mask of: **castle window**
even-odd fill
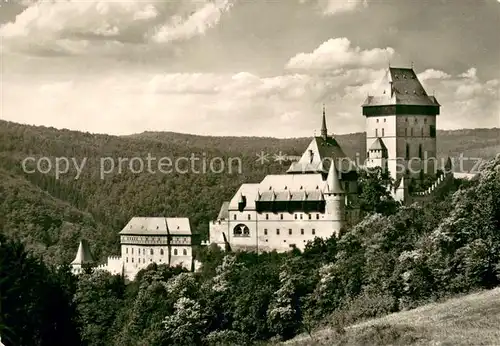
[[[308,216],[309,221],[310,220],[312,219],[312,215],[310,213]]]
[[[143,255],[145,255],[145,249],[143,249]]]
[[[384,120],[383,118],[385,124],[386,120],[384,117]]]
[[[145,263],[145,258],[143,258],[143,263]]]
[[[406,159],[409,160],[410,156],[410,145],[408,144],[406,144]]]
[[[384,137],[384,129],[382,129],[382,137]]]
[[[376,122],[379,123],[379,119],[376,119]]]
[[[276,234],[279,235],[280,234],[280,230],[278,229],[276,229]]]
[[[269,220],[269,216],[270,215],[266,214],[266,220]]]
[[[423,157],[422,144],[419,144],[419,158],[422,159],[423,159]]]
[[[304,229],[301,229],[301,235],[304,235]]]
[[[408,130],[409,129],[405,128],[405,136],[408,136]]]
[[[424,118],[424,124],[427,124],[427,118]]]
[[[134,248],[131,249],[131,253],[133,256],[134,252]]]
[[[266,229],[264,229],[264,235],[267,235],[268,234],[268,230]]]
[[[410,136],[413,136],[413,128],[411,128],[410,131]]]
[[[416,117],[415,119],[415,123],[418,123],[418,119]]]
[[[280,214],[280,219],[283,220],[283,214]]]
[[[236,236],[249,236],[249,229],[246,225],[242,224],[239,224],[235,226],[233,230],[233,235]]]
[[[128,248],[125,248],[126,252],[127,255],[128,253]]]
[[[150,249],[150,255],[154,255],[154,250],[152,249]]]
[[[319,220],[320,216],[319,214],[316,214],[316,219]]]
[[[297,219],[297,214],[294,214],[294,218]]]
[[[378,129],[375,129],[375,137],[378,137]]]
[[[292,229],[289,229],[289,235],[292,235]]]
[[[408,118],[405,118],[405,121],[408,122]]]
[[[128,257],[126,257],[126,263],[128,263]]]
[[[302,221],[303,217],[303,214],[300,214],[300,218]]]
[[[162,249],[160,249],[160,255],[164,256],[162,255],[164,255],[164,250]]]
[[[178,250],[176,249],[174,249],[174,255],[178,255]]]
[[[134,262],[134,258],[132,256],[131,261],[133,264]]]
[[[430,125],[430,136],[431,138],[435,138],[436,136],[436,129],[434,125]]]
[[[315,229],[312,229],[312,235],[315,235]]]
[[[251,215],[249,213],[247,217],[249,221],[250,219],[251,221]]]
[[[237,219],[237,215],[235,213],[233,216],[234,221],[235,220]]]
[[[183,249],[183,255],[186,256],[187,256],[187,250],[185,249]]]
[[[424,134],[424,130],[422,127],[421,131],[421,135],[423,138]]]

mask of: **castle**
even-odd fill
[[[334,136],[328,135],[325,110],[322,117],[321,135],[314,137],[298,161],[293,163],[285,174],[267,176],[259,183],[242,185],[231,200],[223,203],[217,219],[209,224],[210,239],[205,244],[214,243],[224,248],[264,251],[288,251],[292,246],[302,250],[307,243],[316,237],[327,238],[340,233],[347,223],[354,224],[361,216],[357,206],[358,190],[358,170],[367,167],[383,167],[396,182],[391,192],[396,200],[405,203],[429,198],[435,190],[450,180],[452,173],[437,176],[436,141],[436,118],[440,110],[440,105],[435,97],[427,94],[412,68],[399,68],[389,67],[374,96],[369,95],[362,106],[362,113],[366,118],[366,160],[364,164],[356,163],[346,156]],[[410,193],[411,180],[421,180],[424,173],[435,177],[434,183],[425,191]]]
[[[86,265],[90,266],[97,270],[104,270],[114,274],[121,275],[132,281],[139,271],[146,268],[150,263],[165,264],[172,266],[181,266],[192,271],[195,264],[192,250],[193,242],[189,219],[185,218],[141,217],[133,217],[120,233],[121,256],[108,256],[107,263],[96,266],[87,243],[84,239],[80,242],[76,257],[71,264],[74,274],[80,274]]]
[[[202,246],[213,243],[223,248],[250,250],[259,252],[276,250],[281,252],[294,248],[303,249],[307,243],[317,237],[326,239],[334,235],[338,236],[348,225],[356,223],[361,218],[358,201],[358,170],[373,167],[382,167],[396,182],[390,189],[394,199],[406,204],[421,200],[426,200],[453,178],[450,158],[444,167],[445,173],[437,174],[439,168],[436,158],[436,119],[441,107],[435,97],[427,94],[412,68],[397,68],[389,67],[374,96],[368,95],[362,106],[362,113],[366,119],[366,161],[362,164],[355,162],[346,155],[333,135],[328,134],[325,107],[323,111],[320,136],[314,136],[298,161],[292,163],[284,174],[268,175],[259,183],[247,183],[242,185],[230,200],[223,203],[217,218],[209,224],[209,241],[202,242]],[[120,233],[121,256],[109,257],[106,263],[96,268],[116,274],[120,274],[132,280],[140,270],[146,268],[150,263],[180,265],[191,270],[199,265],[193,258],[193,238],[188,218],[133,217]],[[73,270],[77,275],[85,265],[94,263],[86,242],[81,242],[75,259],[72,263]],[[434,179],[431,185],[420,191],[411,191],[412,182],[422,180],[424,173]]]

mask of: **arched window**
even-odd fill
[[[423,157],[422,144],[419,144],[419,158],[422,159],[423,159]]]
[[[236,236],[249,236],[250,234],[249,229],[246,225],[242,224],[237,224],[233,229],[233,235]]]
[[[408,160],[410,157],[410,145],[408,144],[406,144],[406,159]]]
[[[160,255],[164,255],[164,250],[162,249],[160,249]]]
[[[384,137],[385,136],[383,127],[382,129],[382,137]]]
[[[173,254],[175,255],[179,254],[178,253],[177,249],[174,249]]]
[[[145,255],[145,249],[143,249],[143,255]]]
[[[187,256],[187,250],[185,249],[183,249],[183,255],[186,256]]]
[[[154,250],[152,249],[150,249],[150,254],[153,255],[154,254]]]
[[[378,129],[375,129],[375,137],[378,137]]]

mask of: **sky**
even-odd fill
[[[326,107],[328,132],[339,134],[363,131],[365,122],[360,107],[367,95],[376,90],[388,66],[414,68],[427,92],[435,95],[442,106],[437,128],[446,129],[500,127],[500,0],[187,0],[177,1],[129,0],[125,1],[107,0],[0,0],[1,98],[0,119],[29,124],[108,134],[121,135],[151,131],[169,131],[210,135],[293,137],[310,136],[319,132],[323,102]]]

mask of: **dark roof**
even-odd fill
[[[434,106],[440,106],[438,102],[434,96],[429,96],[426,92],[413,69],[409,68],[398,68],[390,67],[386,73],[382,81],[379,89],[374,96],[368,96],[363,106],[401,105]]]
[[[387,150],[387,148],[383,142],[381,138],[377,138],[374,142],[370,147],[369,150]]]

